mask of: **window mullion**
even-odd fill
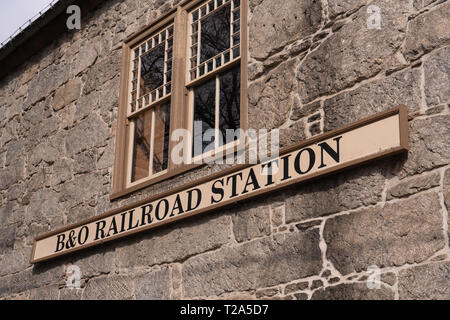
[[[185,83],[187,66],[189,59],[189,57],[186,52],[186,46],[189,44],[187,40],[188,33],[186,27],[189,23],[187,17],[187,13],[179,6],[174,20],[172,56],[172,86],[171,101],[170,124],[170,133],[177,129],[188,129],[188,124],[187,120],[189,113],[186,107]],[[170,140],[169,143],[169,157],[168,170],[173,170],[183,165],[176,165],[173,163],[170,155],[173,148],[178,142]]]
[[[151,126],[150,135],[150,139],[151,139],[150,143],[149,162],[149,176],[153,175],[153,161],[154,157],[155,129],[155,109],[151,110],[152,114]]]
[[[216,77],[216,92],[215,111],[215,147],[216,149],[220,147],[218,138],[219,134],[219,129],[220,129],[219,125],[220,115],[219,117],[220,107],[220,82],[219,73]]]

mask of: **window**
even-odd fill
[[[247,113],[247,98],[246,94],[247,76],[247,30],[240,25],[247,25],[247,0],[211,0],[207,1],[193,0],[183,2],[159,20],[143,30],[133,35],[124,42],[122,54],[121,83],[116,138],[116,149],[112,195],[113,199],[199,166],[192,161],[196,157],[200,157],[206,152],[229,152],[240,137],[235,135],[232,141],[227,141],[227,129],[246,129]],[[172,133],[179,128],[189,131],[191,138],[183,142],[187,152],[186,161],[180,164],[171,160],[171,151],[180,141],[172,140]]]
[[[206,152],[216,150],[224,145],[226,141],[226,130],[231,129],[235,130],[240,128],[240,67],[239,63],[240,53],[240,0],[211,0],[200,5],[189,13],[190,28],[189,39],[190,39],[189,58],[190,69],[188,76],[189,80],[188,85],[194,83],[191,89],[191,97],[190,102],[192,106],[193,122],[193,145],[192,156],[196,157]],[[199,80],[208,79],[199,85],[195,85]],[[208,135],[207,131],[216,133]]]

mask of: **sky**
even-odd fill
[[[48,5],[53,0],[0,0],[0,43],[7,39],[10,35],[27,21]]]

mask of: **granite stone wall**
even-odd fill
[[[197,179],[221,168],[206,166],[110,202],[120,75],[121,42],[129,35],[156,19],[180,1],[150,0],[108,0],[93,12],[83,13],[81,31],[66,33],[0,82],[0,297],[6,299],[199,299],[207,298],[290,299],[450,299],[449,209],[450,205],[450,26],[450,1],[434,0],[249,0],[249,128],[281,129],[281,145],[286,146],[401,104],[408,106],[411,148],[408,154],[400,155],[274,193],[262,199],[253,200],[33,266],[29,262],[33,238],[41,233],[91,217]],[[82,289],[65,288],[66,268],[73,264],[81,267]],[[380,28],[369,28],[368,5],[376,5],[380,10]],[[369,269],[374,265],[381,269],[380,284],[375,290],[368,287]]]

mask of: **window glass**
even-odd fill
[[[200,64],[213,57],[230,48],[230,4],[229,4],[213,12],[201,21],[201,36],[200,59]]]
[[[134,140],[132,166],[132,173],[131,178],[132,182],[139,180],[148,176],[149,174],[150,149],[151,147],[151,133],[152,111],[148,111],[137,116],[134,121]]]
[[[163,85],[164,79],[164,64],[165,54],[163,45],[158,45],[152,50],[141,57],[141,68],[140,97],[154,90]]]
[[[168,168],[169,144],[170,140],[170,103],[162,106],[155,109],[155,117],[154,144],[153,167],[153,174],[155,174],[165,170]]]
[[[237,66],[219,75],[220,81],[219,115],[219,128],[222,133],[224,140],[226,140],[226,130],[231,129],[235,130],[240,128],[240,67]],[[231,142],[230,140],[225,142]],[[236,139],[240,137],[237,136]],[[219,138],[219,143],[221,142]]]
[[[216,92],[216,77],[195,88],[194,96],[194,132],[193,137],[194,141],[193,146],[193,155],[196,156],[203,153],[206,147],[214,141],[214,139],[210,139],[213,141],[203,141],[203,134],[209,129],[214,129],[215,127]],[[201,128],[196,127],[201,123]]]

